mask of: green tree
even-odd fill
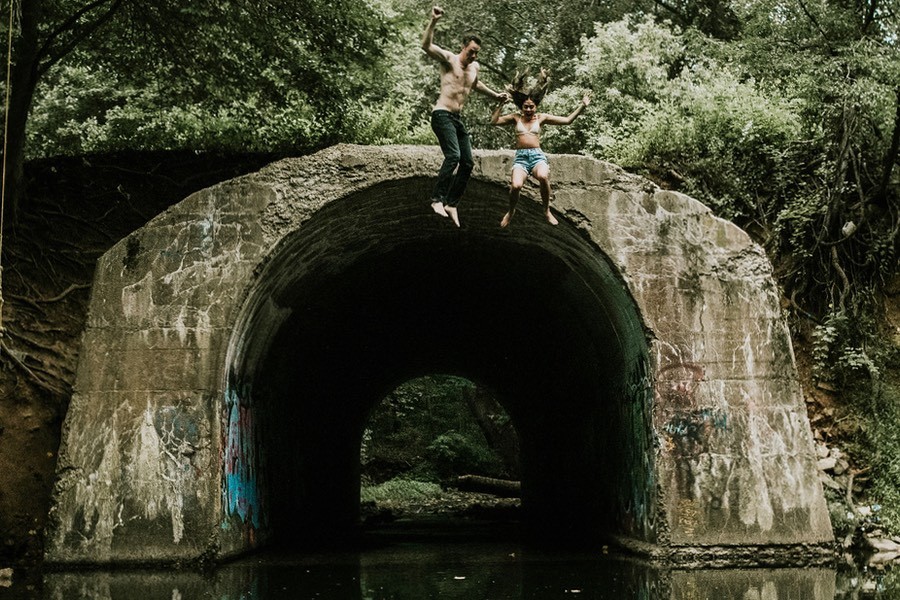
[[[805,299],[804,312],[815,316],[822,326],[829,320],[848,318],[857,325],[845,330],[854,339],[835,339],[835,343],[864,347],[864,338],[876,333],[862,326],[864,314],[874,309],[872,293],[896,270],[898,245],[897,221],[900,210],[896,173],[900,143],[900,53],[898,47],[897,2],[826,2],[815,4],[797,0],[787,3],[763,2],[747,7],[748,43],[734,50],[735,59],[743,63],[748,73],[783,91],[802,106],[804,125],[804,163],[793,182],[796,192],[779,213],[777,234],[771,246],[780,256],[793,257],[782,278],[790,295]]]
[[[51,88],[63,88],[79,94],[70,84],[91,80],[109,93],[82,99],[73,117],[92,113],[98,127],[110,118],[124,124],[152,111],[165,113],[170,110],[187,129],[212,115],[220,122],[219,132],[257,130],[266,123],[247,121],[258,112],[291,129],[291,115],[313,116],[316,125],[328,133],[339,131],[345,109],[358,90],[369,86],[384,45],[392,31],[381,9],[362,0],[311,1],[300,3],[284,0],[262,3],[245,0],[178,2],[171,0],[93,0],[87,3],[70,0],[30,0],[16,3],[18,17],[14,23],[5,160],[9,174],[7,184],[12,204],[16,207],[23,197],[23,166],[28,149],[27,124],[40,81],[48,79],[47,96],[60,95]],[[143,142],[129,137],[136,132],[126,126],[118,134],[122,144]],[[277,121],[279,107],[295,108],[283,123]],[[279,128],[263,129],[263,141]],[[59,109],[67,106],[50,103],[41,109]],[[191,143],[202,145],[210,141],[188,137]],[[162,131],[162,139],[173,131]]]

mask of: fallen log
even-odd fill
[[[520,481],[500,479],[475,475],[461,475],[456,478],[455,485],[458,490],[491,494],[500,497],[519,497],[521,492],[521,485]]]

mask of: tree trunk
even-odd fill
[[[475,475],[461,475],[456,480],[456,486],[459,490],[491,494],[500,497],[519,497],[521,494],[521,485],[519,481],[493,478]]]
[[[8,94],[8,113],[6,130],[4,165],[6,172],[5,193],[14,221],[24,198],[26,183],[24,173],[26,134],[27,121],[38,79],[38,20],[41,8],[41,0],[25,0],[20,3],[20,30],[13,40],[12,61]]]
[[[464,394],[465,400],[473,417],[478,424],[491,448],[499,454],[511,475],[517,477],[520,471],[519,447],[517,434],[511,421],[507,419],[502,423],[492,417],[505,414],[502,408],[488,392],[476,386],[472,392]]]

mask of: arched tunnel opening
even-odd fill
[[[360,446],[366,422],[376,405],[401,382],[432,373],[454,374],[490,387],[515,424],[521,449],[522,533],[529,538],[580,545],[617,535],[647,538],[652,527],[655,488],[652,464],[646,334],[629,294],[602,251],[566,220],[554,228],[542,220],[537,203],[523,201],[513,226],[507,232],[496,225],[505,208],[506,189],[472,180],[462,209],[463,229],[427,211],[429,180],[411,179],[379,184],[323,206],[277,248],[263,269],[232,341],[228,388],[248,390],[240,400],[253,407],[253,434],[258,475],[256,509],[263,537],[272,544],[309,547],[352,538],[359,531]]]

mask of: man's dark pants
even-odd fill
[[[440,201],[446,205],[453,207],[457,206],[464,192],[474,166],[470,137],[458,113],[442,110],[434,110],[431,116],[431,126],[438,139],[444,158],[432,196],[432,202]]]

